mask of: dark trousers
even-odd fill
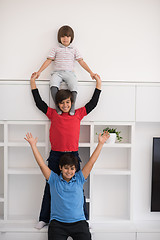
[[[64,223],[54,220],[52,220],[49,225],[48,232],[48,240],[67,240],[67,239],[69,236],[73,238],[73,240],[91,240],[91,235],[89,229],[88,223],[84,220],[85,221],[80,221],[73,223]]]
[[[49,223],[50,217],[51,202],[50,189],[49,185],[46,181],[46,184],[43,197],[41,209],[39,219],[39,221],[43,221],[47,223]],[[51,149],[49,157],[47,160],[48,162],[48,167],[53,171],[59,175],[60,173],[59,165],[59,161],[61,156],[67,152],[52,151]],[[79,162],[79,166],[77,170],[78,172],[80,169],[80,164],[81,160],[79,156],[78,151],[70,152],[73,154],[77,157]],[[88,212],[87,212],[85,196],[84,197],[84,211],[86,219],[88,220]]]

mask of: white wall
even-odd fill
[[[103,80],[149,81],[160,81],[160,43],[160,0],[78,0],[80,1],[72,0],[45,0],[0,0],[0,6],[0,79],[29,79],[32,72],[37,70],[46,58],[49,51],[57,42],[56,36],[58,28],[66,24],[72,26],[75,32],[75,39],[74,43],[81,51],[85,61],[87,62],[93,71],[97,72],[101,75]],[[79,80],[90,80],[89,75],[76,64],[76,72]],[[52,67],[50,67],[41,75],[41,79],[48,79]]]

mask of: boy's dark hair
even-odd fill
[[[75,156],[71,153],[66,153],[62,155],[60,159],[59,164],[61,168],[66,165],[73,166],[75,166],[76,170],[78,169],[78,165],[79,165],[77,157]]]
[[[71,39],[71,40],[70,44],[73,40],[74,38],[74,33],[73,29],[69,26],[65,25],[66,26],[63,26],[59,29],[58,34],[58,42],[61,43],[61,37],[68,36],[69,37],[70,35]]]
[[[55,103],[58,107],[58,104],[62,102],[64,100],[68,98],[72,99],[71,100],[71,104],[73,102],[73,98],[72,93],[69,89],[63,89],[59,90],[56,94],[55,101]]]

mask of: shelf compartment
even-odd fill
[[[83,123],[80,127],[80,132],[79,143],[90,143],[90,125],[85,125]]]
[[[9,175],[8,178],[8,219],[11,220],[24,220],[22,216],[25,216],[25,219],[32,220],[38,220],[39,213],[40,211],[41,203],[43,195],[45,183],[45,178],[41,175]]]
[[[9,124],[8,127],[8,142],[13,143],[23,143],[25,142],[24,138],[27,132],[31,132],[34,137],[38,137],[38,142],[45,142],[45,124]]]
[[[79,150],[79,155],[82,162],[81,163],[81,170],[84,166],[88,161],[90,157],[90,148],[82,147],[80,147]],[[88,181],[84,183],[84,194],[86,198],[90,198],[89,194],[90,190],[90,175],[87,180]]]
[[[21,147],[15,147],[11,146],[13,147],[8,147],[8,167],[10,171],[13,168],[17,169],[22,168],[27,168],[25,169],[34,168],[38,168],[38,165],[31,150],[31,148]],[[45,155],[45,148],[43,147],[38,147],[38,149],[42,156],[44,160],[46,160]]]
[[[11,147],[29,147],[30,148],[29,142],[28,144],[24,139],[24,142],[8,142],[8,146]],[[45,147],[46,145],[46,143],[44,142],[39,142],[41,143],[37,143],[37,147]]]
[[[2,124],[0,124],[0,143],[1,145],[4,141],[4,125]]]
[[[131,168],[131,149],[125,148],[115,148],[117,149],[109,148],[102,148],[100,155],[95,164],[94,169],[103,169],[124,170],[130,170]]]
[[[4,148],[2,147],[0,147],[0,199],[4,194]]]
[[[130,144],[132,143],[131,140],[131,134],[132,126],[130,125],[118,125],[114,124],[116,125],[106,124],[108,123],[101,125],[95,125],[94,130],[94,142],[96,142],[97,144],[98,139],[98,135],[96,135],[100,133],[104,131],[102,130],[108,127],[113,128],[114,128],[118,129],[116,130],[121,132],[120,135],[123,138],[121,142],[119,142],[116,140],[117,145],[120,144],[125,144],[123,143],[127,144],[126,143]],[[111,145],[111,144],[105,144],[107,145]],[[115,144],[112,144],[112,146],[113,145]]]
[[[0,220],[4,220],[4,203],[2,202],[0,202]]]
[[[94,175],[93,178],[92,183],[94,186],[91,197],[92,199],[92,217],[93,221],[101,222],[110,221],[125,220],[129,220],[130,218],[130,186],[130,176],[124,175]],[[103,185],[103,188],[99,187]]]

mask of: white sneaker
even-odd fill
[[[48,224],[43,221],[39,221],[35,227],[37,229],[41,229]]]

